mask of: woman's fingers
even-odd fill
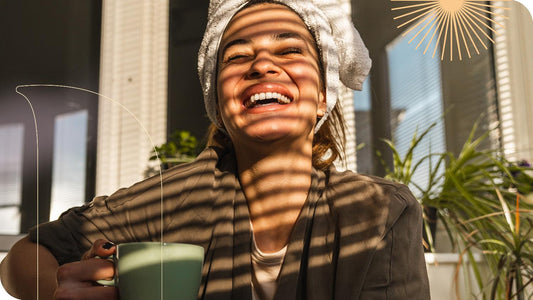
[[[98,239],[92,246],[82,257],[81,261],[64,264],[57,269],[57,278],[58,286],[55,293],[55,298],[60,300],[67,299],[118,299],[117,289],[113,287],[102,286],[95,284],[95,281],[103,279],[109,279],[113,278],[115,270],[113,262],[109,260],[105,259],[96,258],[96,256],[105,258],[115,253],[116,248],[115,245],[104,239]]]
[[[57,273],[57,279],[59,284],[63,283],[91,282],[102,279],[106,279],[113,278],[114,274],[114,265],[111,261],[104,259],[93,258],[76,262],[65,264],[59,267]]]
[[[111,279],[114,275],[114,264],[110,261],[105,259],[91,258],[80,261],[66,264],[59,267],[57,271],[57,278],[58,286],[55,295],[56,299],[117,299],[117,292],[115,287],[107,287],[95,285],[94,281],[102,279]]]

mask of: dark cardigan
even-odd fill
[[[422,243],[422,216],[420,206],[407,187],[378,178],[360,175],[350,172],[338,172],[332,167],[328,172],[314,171],[308,198],[293,229],[278,281],[276,299],[430,299]],[[161,241],[194,243],[204,247],[205,255],[199,299],[251,299],[251,232],[248,208],[237,176],[234,154],[215,148],[206,148],[193,163],[177,166],[163,174],[163,202],[159,175],[117,192],[108,197],[98,197],[85,206],[70,209],[56,221],[39,225],[39,242],[48,248],[61,264],[78,260],[96,239],[105,238],[115,243],[138,241]],[[37,231],[35,227],[30,233],[31,240],[36,241]]]

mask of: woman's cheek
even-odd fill
[[[235,94],[237,88],[238,90],[238,85],[239,79],[243,77],[240,72],[234,68],[227,68],[219,73],[218,80],[217,88],[219,96],[223,97],[227,99],[233,97]]]
[[[315,85],[319,83],[320,76],[318,68],[309,63],[301,64],[296,64],[291,67],[289,74],[292,78],[295,83],[300,83],[300,85],[305,84],[311,84]]]

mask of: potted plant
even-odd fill
[[[496,150],[480,150],[480,144],[490,134],[487,132],[476,139],[474,134],[477,129],[476,124],[458,156],[448,152],[442,153],[432,153],[420,158],[413,158],[413,151],[435,123],[421,134],[415,133],[410,146],[405,155],[401,156],[392,141],[385,141],[393,151],[394,169],[388,171],[388,178],[410,185],[427,212],[429,207],[435,209],[437,218],[441,221],[455,250],[459,255],[460,263],[469,260],[468,266],[478,285],[480,293],[472,296],[483,299],[529,299],[533,294],[531,288],[533,280],[533,179],[530,173],[532,169],[527,163],[516,164],[508,161]],[[425,160],[429,160],[430,169],[427,186],[420,186],[412,180],[412,175]],[[491,271],[488,279],[484,278],[479,265],[473,255],[478,252]],[[434,250],[432,239],[434,233],[429,230],[429,223],[425,217],[426,234],[430,250]]]
[[[193,161],[196,158],[199,144],[197,138],[188,131],[184,130],[176,130],[171,135],[167,142],[158,146],[155,146],[155,149],[151,151],[149,161],[158,161],[162,170],[164,170],[176,165]],[[145,172],[145,176],[152,176],[158,173],[158,168],[150,165]]]

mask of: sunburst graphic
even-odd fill
[[[500,23],[495,21],[494,17],[499,16],[505,19],[508,17],[492,12],[497,9],[507,10],[510,8],[493,5],[495,1],[475,0],[389,0],[393,2],[412,2],[408,4],[392,8],[392,10],[402,14],[393,18],[404,22],[397,27],[401,28],[410,25],[412,26],[401,35],[405,36],[411,32],[417,33],[409,40],[409,44],[418,37],[419,39],[416,50],[425,43],[424,55],[434,43],[433,52],[434,58],[438,48],[441,47],[441,60],[443,60],[447,51],[451,62],[456,55],[462,61],[464,52],[471,58],[471,49],[480,55],[478,45],[488,49],[488,41],[494,42],[492,35],[499,35],[493,27],[505,27]],[[511,0],[498,0],[502,1],[513,1]]]

